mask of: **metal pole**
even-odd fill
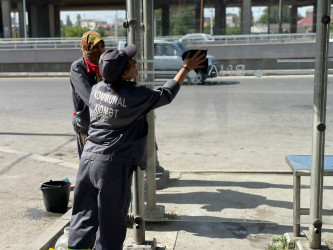
[[[267,22],[268,30],[268,34],[270,34],[270,6],[267,7],[268,17],[268,24]]]
[[[26,40],[27,36],[27,32],[26,28],[27,30],[26,23],[26,0],[23,0],[23,17],[24,33],[24,37]]]
[[[311,182],[310,209],[310,216],[312,223],[309,228],[309,244],[310,248],[315,249],[321,248],[321,237],[322,215],[322,203],[323,181],[324,156],[325,142],[325,131],[326,127],[325,123],[326,117],[327,82],[327,63],[329,34],[330,12],[331,0],[324,1],[320,0],[318,2],[317,15],[317,19],[316,23],[317,27],[316,38],[316,54],[314,86],[314,115],[313,132],[312,155]]]
[[[115,20],[115,39],[118,44],[118,12],[116,9]]]
[[[145,241],[145,232],[144,209],[144,172],[138,166],[134,173],[133,178],[133,186],[134,222],[133,226],[134,232],[134,243],[141,246]],[[128,44],[136,44],[137,50],[136,57],[137,61],[141,60],[142,56],[141,35],[141,20],[140,16],[141,12],[141,1],[133,0],[127,0],[127,5],[128,19],[127,21],[129,30],[128,35],[129,39]],[[140,70],[140,65],[138,62],[138,66]]]
[[[203,5],[204,7],[203,0],[201,0],[200,11],[200,33],[203,33],[203,17],[204,19],[203,14],[204,12]]]
[[[282,0],[279,0],[279,33],[280,33],[284,32],[282,30]]]
[[[155,114],[153,110],[148,114],[147,118],[149,126],[147,146],[147,153],[148,157],[147,162],[147,180],[147,206],[148,212],[156,209],[156,157],[155,134]],[[143,12],[144,16],[143,20],[144,24],[144,58],[147,60],[154,60],[154,17],[153,13],[154,9],[153,0],[143,0]],[[149,63],[145,63],[144,71],[154,71],[154,66],[152,62],[147,62]],[[149,82],[153,82],[154,78],[153,74],[146,74],[146,80]],[[154,88],[152,85],[146,87]]]
[[[211,24],[210,31],[210,35],[213,35],[213,10],[211,7],[210,12],[211,12],[210,21],[210,26]]]

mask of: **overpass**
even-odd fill
[[[12,38],[11,26],[12,27],[10,12],[19,12],[19,17],[20,37],[25,37],[24,24],[28,23],[28,32],[27,37],[60,37],[60,11],[101,10],[126,10],[126,0],[37,0],[1,0],[0,11],[0,38]],[[290,33],[297,33],[297,8],[310,5],[314,6],[314,13],[316,13],[317,0],[220,0],[151,0],[154,5],[154,9],[162,9],[162,32],[163,36],[169,35],[170,8],[177,8],[181,9],[190,7],[194,9],[193,15],[196,32],[200,32],[200,29],[203,25],[203,8],[215,8],[215,20],[214,35],[221,35],[225,34],[226,28],[226,7],[239,7],[241,10],[241,22],[242,34],[251,34],[251,7],[258,6],[275,6],[284,5],[291,6]],[[23,13],[27,13],[28,21],[26,22]],[[313,31],[315,31],[315,25],[313,25]]]

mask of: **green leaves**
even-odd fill
[[[285,236],[283,235],[279,236],[281,237],[277,237],[272,239],[272,243],[268,244],[268,249],[271,250],[284,250],[295,249],[295,242],[288,242]]]

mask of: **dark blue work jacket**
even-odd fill
[[[161,87],[155,90],[142,86],[137,86],[135,82],[123,81],[119,90],[113,91],[110,85],[103,81],[93,86],[89,101],[90,115],[90,126],[87,139],[82,156],[84,158],[107,163],[112,161],[122,163],[132,164],[144,169],[146,168],[146,145],[148,130],[148,124],[146,118],[147,113],[154,109],[170,103],[174,99],[181,86],[175,80],[170,80]]]
[[[89,106],[88,108],[89,101],[89,97],[91,92],[92,86],[97,83],[96,74],[92,71],[88,72],[87,67],[84,61],[83,57],[74,62],[71,66],[70,73],[70,81],[72,93],[72,97],[74,108],[74,112],[72,122],[75,132],[87,134],[89,127]]]

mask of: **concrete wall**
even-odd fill
[[[315,58],[315,42],[309,43],[295,43],[273,44],[230,45],[206,45],[203,47],[208,49],[208,53],[212,55],[222,64],[226,66],[231,65],[244,64],[246,69],[261,69],[265,70],[274,69],[305,69],[314,68],[314,63],[277,63],[277,59],[304,59]],[[34,49],[30,50],[2,50],[0,60],[0,72],[68,72],[70,68],[71,63],[82,56],[82,52],[78,49]],[[332,44],[330,44],[329,54],[332,56],[333,52]],[[193,48],[203,48],[202,46],[190,46]]]
[[[38,49],[32,49],[30,50],[13,50],[1,51],[0,64],[0,72],[69,72],[71,63],[82,56],[82,52],[78,49]]]

